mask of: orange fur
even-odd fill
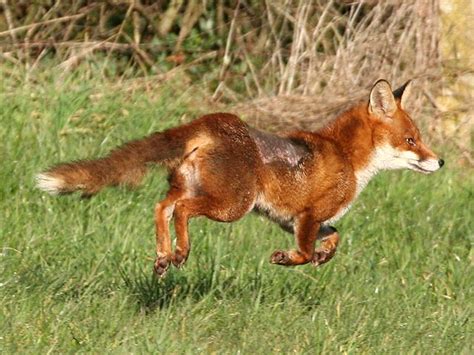
[[[224,113],[206,115],[187,124],[128,143],[100,159],[61,164],[39,175],[38,184],[44,190],[55,193],[66,193],[79,190],[88,196],[109,185],[139,183],[149,162],[168,166],[170,177],[170,188],[165,199],[156,205],[155,212],[157,251],[155,271],[158,275],[164,275],[169,265],[181,266],[189,256],[190,246],[187,225],[190,218],[204,216],[217,221],[233,222],[253,210],[265,214],[276,221],[286,230],[294,233],[298,249],[290,251],[275,251],[270,259],[273,264],[296,265],[312,262],[315,266],[329,261],[334,255],[340,236],[330,224],[342,216],[373,175],[383,169],[408,168],[425,173],[435,171],[444,164],[421,140],[419,131],[403,108],[405,85],[393,93],[387,82],[379,80],[372,89],[368,103],[361,103],[343,114],[321,130],[314,132],[299,131],[280,135],[273,135],[251,128],[235,115]],[[169,227],[170,218],[174,218],[176,235],[176,251],[172,251]],[[316,239],[321,239],[321,247],[315,249]]]

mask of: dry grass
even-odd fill
[[[313,128],[360,99],[365,97],[369,88],[378,78],[386,78],[395,85],[400,85],[409,79],[416,79],[417,94],[411,106],[417,110],[423,106],[429,110],[435,109],[425,97],[434,97],[433,91],[440,89],[432,83],[439,81],[443,75],[438,53],[439,27],[437,5],[435,1],[377,2],[359,2],[348,5],[341,11],[341,5],[331,1],[319,6],[312,6],[312,1],[301,1],[297,7],[287,9],[268,3],[269,24],[280,24],[272,27],[273,38],[268,46],[275,49],[261,70],[248,78],[248,96],[258,98],[244,107],[240,106],[252,120],[267,126],[267,121],[284,126],[290,125]],[[271,94],[279,98],[262,99],[269,92],[262,92],[258,77],[273,81]],[[285,40],[279,36],[282,27],[292,28],[291,44],[285,48],[282,44]]]

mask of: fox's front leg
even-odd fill
[[[271,257],[271,263],[288,266],[305,264],[313,260],[314,248],[315,243],[320,226],[320,223],[315,220],[310,214],[305,214],[295,219],[294,230],[295,237],[298,249],[289,251],[278,250],[273,253]]]
[[[336,252],[339,241],[339,235],[336,228],[329,226],[321,226],[317,237],[321,242],[321,246],[315,249],[313,258],[311,263],[315,266],[318,266],[327,262],[332,259]]]

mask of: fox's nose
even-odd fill
[[[445,163],[443,159],[439,159],[438,161],[440,168],[445,164],[443,163]]]

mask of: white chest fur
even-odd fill
[[[355,172],[356,180],[356,191],[352,200],[347,204],[341,207],[337,213],[331,218],[323,223],[328,225],[334,223],[342,217],[350,208],[355,200],[373,177],[382,169],[386,163],[387,159],[387,155],[391,153],[388,148],[384,145],[376,149],[373,153],[367,164],[361,169]]]

